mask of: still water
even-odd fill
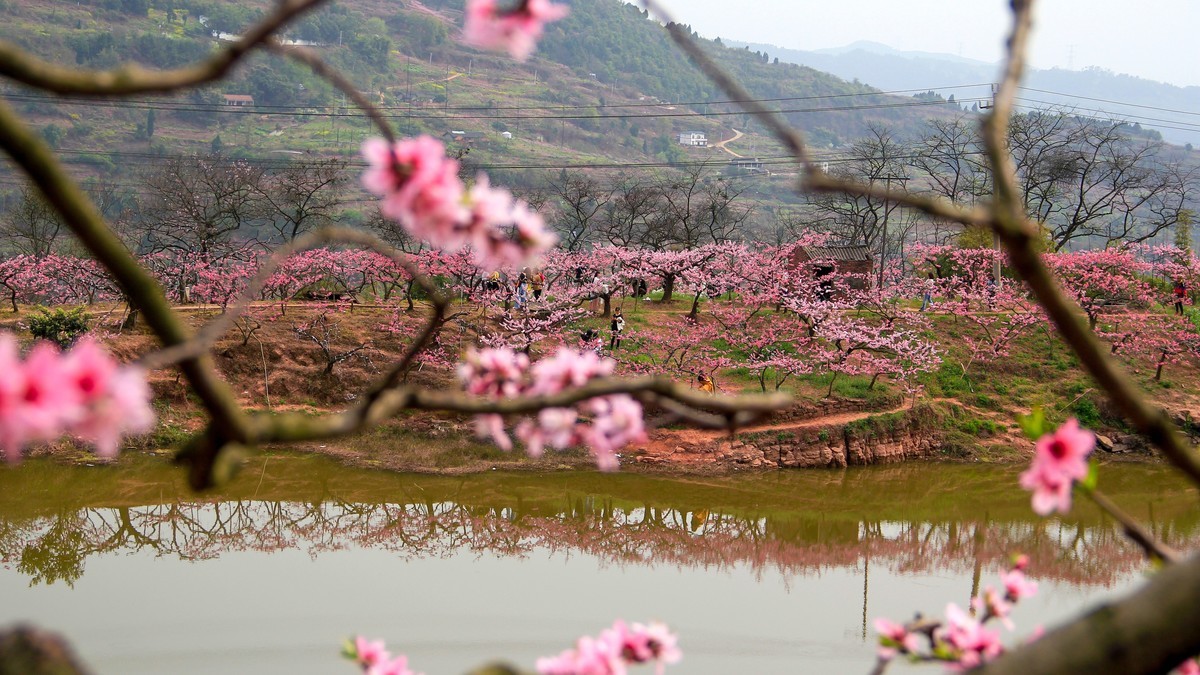
[[[115,467],[65,467],[39,461],[0,470],[0,626],[22,619],[68,635],[82,657],[97,673],[354,673],[336,657],[340,639],[356,632],[384,639],[426,674],[461,673],[500,656],[528,669],[537,656],[556,653],[618,619],[666,621],[679,634],[685,658],[671,673],[866,673],[874,660],[870,621],[879,616],[907,619],[915,610],[939,615],[949,601],[965,606],[975,588],[992,583],[1011,552],[1028,553],[1041,593],[1016,609],[1014,640],[1136,586],[1145,568],[1139,552],[1124,542],[1113,523],[1082,502],[1067,519],[1037,519],[1016,484],[1018,467],[911,465],[714,478],[662,478],[629,473],[497,474],[456,477],[402,475],[349,469],[318,457],[275,454],[256,458],[233,485],[218,495],[195,496],[184,486],[180,473],[157,458],[128,457]],[[1196,492],[1162,466],[1122,464],[1104,467],[1100,487],[1170,544],[1191,551],[1200,539]]]

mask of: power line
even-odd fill
[[[1148,105],[1124,102],[1113,100],[1066,93],[1021,86],[1020,89],[1028,91],[1091,101],[1125,106],[1137,108],[1195,116],[1200,116],[1200,112],[1174,109]]]
[[[389,119],[410,120],[556,120],[587,119],[594,120],[623,119],[700,118],[746,115],[751,114],[741,110],[696,112],[692,111],[645,113],[591,114],[498,115],[492,114],[422,114],[406,109],[405,113],[382,113],[382,117]],[[350,112],[320,112],[311,108],[298,108],[293,111],[262,111],[231,106],[193,107],[154,104],[132,105],[116,100],[77,99],[70,102],[58,101],[59,105],[67,105],[92,108],[136,109],[245,115],[332,118],[353,118],[366,119],[366,114],[360,111]],[[934,107],[948,105],[947,101],[905,101],[901,102],[821,107],[792,108],[770,111],[776,114],[804,114],[869,110],[897,109],[915,107]],[[983,97],[964,99],[951,104],[982,102],[989,99]]]

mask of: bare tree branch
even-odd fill
[[[36,58],[9,42],[0,40],[0,75],[33,87],[54,93],[109,96],[171,92],[212,82],[224,76],[251,51],[267,42],[274,33],[293,20],[328,0],[280,0],[274,11],[253,27],[239,40],[204,62],[175,70],[163,71],[150,70],[134,65],[125,65],[112,70],[90,70],[66,68]]]

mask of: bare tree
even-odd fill
[[[976,122],[964,116],[949,120],[931,119],[927,123],[930,130],[916,143],[911,164],[927,182],[930,191],[957,204],[973,205],[981,198],[991,194],[991,183],[983,155]]]
[[[140,248],[149,252],[166,251],[198,254],[207,259],[221,257],[229,251],[235,234],[248,227],[264,215],[261,193],[262,171],[244,162],[227,159],[218,154],[202,157],[175,157],[155,168],[146,177],[147,197],[143,203],[137,227]]]
[[[36,188],[26,185],[21,188],[15,205],[0,222],[0,233],[18,253],[44,258],[55,250],[64,226],[57,213]]]
[[[602,214],[614,190],[589,174],[578,172],[564,172],[558,177],[547,181],[551,201],[556,205],[555,214],[550,223],[560,238],[560,247],[569,251],[579,250],[596,239]]]
[[[622,175],[613,181],[612,196],[604,212],[600,226],[601,234],[610,244],[627,247],[643,244],[650,230],[662,229],[656,222],[661,218],[663,197],[658,185],[646,179]]]
[[[330,159],[313,162],[300,162],[289,165],[282,170],[264,175],[254,186],[266,212],[266,216],[281,242],[291,241],[301,234],[317,227],[333,222],[334,215],[344,202],[344,193],[346,161],[339,159]]]
[[[830,234],[835,242],[847,245],[864,245],[879,250],[885,238],[885,228],[889,219],[898,206],[870,194],[855,193],[851,194],[828,193],[811,195],[808,199],[814,210],[814,229]],[[830,172],[834,177],[875,187],[899,189],[910,179],[907,163],[909,152],[885,127],[871,127],[869,136],[852,145],[849,159],[833,168]]]

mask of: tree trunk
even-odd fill
[[[603,312],[602,316],[607,317],[611,316],[611,294],[607,294],[602,296],[603,300]]]
[[[699,304],[702,292],[698,290],[694,297],[693,303],[690,311],[688,315],[688,318],[694,321],[697,319],[698,315]]]
[[[675,275],[671,274],[668,274],[663,276],[663,295],[659,302],[666,303],[672,300]]]
[[[139,312],[138,308],[131,304],[125,318],[120,327],[120,331],[130,331],[135,328]]]
[[[1200,624],[1200,604],[1195,599],[1200,596],[1200,557],[1194,556],[1158,571],[1134,593],[1120,600],[1105,603],[1079,618],[1047,633],[1035,642],[1016,649],[976,672],[987,675],[1039,675],[1055,673],[1087,673],[1091,675],[1145,675],[1165,673],[1200,651],[1200,634],[1195,627]]]

